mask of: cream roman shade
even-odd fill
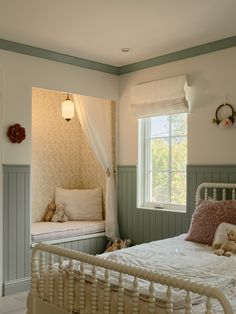
[[[188,112],[188,103],[186,99],[186,94],[184,89],[186,82],[186,78],[184,75],[156,81],[139,84],[132,88],[131,103],[130,110],[132,114],[138,118],[142,118],[151,116],[166,115]]]

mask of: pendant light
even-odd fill
[[[70,100],[69,95],[67,92],[67,97],[65,101],[62,104],[62,116],[66,121],[70,121],[74,116],[74,105],[72,101]]]

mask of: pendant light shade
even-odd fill
[[[67,121],[70,121],[74,116],[74,105],[72,101],[70,100],[69,95],[70,94],[67,94],[67,98],[66,99],[62,104],[62,114],[63,118]]]

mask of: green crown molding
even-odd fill
[[[232,36],[234,37],[230,37],[212,42],[200,45],[175,52],[164,55],[157,57],[145,60],[135,63],[123,66],[118,69],[120,70],[119,75],[120,75],[152,67],[184,59],[201,55],[228,48],[236,46],[236,36]]]
[[[36,47],[6,40],[4,39],[0,39],[0,49],[19,53],[32,56],[63,63],[77,66],[94,70],[98,71],[112,74],[119,75],[119,68],[114,66],[101,63],[89,60],[68,55]]]
[[[118,67],[97,62],[64,54],[19,43],[10,41],[4,39],[0,39],[0,49],[11,51],[23,54],[46,59],[63,63],[68,64],[103,72],[117,75],[121,75],[140,70],[176,61],[201,55],[224,49],[230,48],[236,46],[236,36],[226,38],[208,43],[185,49],[153,58],[130,64],[124,66]]]

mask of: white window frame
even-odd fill
[[[138,169],[137,182],[137,207],[142,208],[162,210],[167,210],[181,212],[186,212],[186,205],[169,204],[165,203],[159,203],[149,202],[145,201],[147,197],[146,196],[150,194],[151,185],[146,183],[151,180],[147,178],[147,170],[151,167],[150,162],[150,156],[151,152],[150,143],[151,143],[149,135],[150,135],[151,123],[151,119],[149,118],[138,119],[138,166],[137,171]],[[169,158],[171,158],[171,154],[169,154]],[[150,176],[151,170],[148,175]],[[186,183],[186,189],[187,187],[187,181]],[[171,140],[170,143],[171,146]]]

